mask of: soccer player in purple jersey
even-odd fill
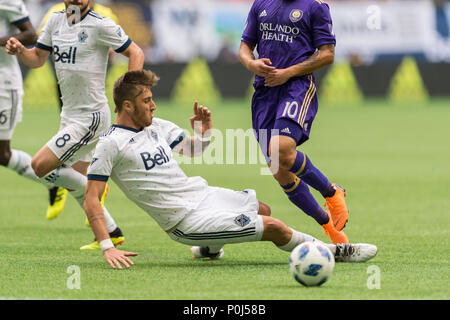
[[[274,177],[280,184],[290,200],[298,207],[317,221],[334,243],[348,243],[348,238],[342,231],[348,219],[348,211],[345,201],[345,190],[337,184],[330,183],[323,173],[314,166],[306,154],[295,149],[309,139],[311,127],[318,108],[314,71],[329,64],[333,63],[336,40],[332,30],[332,22],[328,5],[320,0],[255,0],[248,16],[239,52],[240,61],[249,70],[255,74],[254,93],[252,100],[252,121],[257,139],[270,167],[274,163],[270,158],[272,150],[277,147],[279,155],[278,170],[272,170]],[[308,185],[319,191],[326,200],[329,211],[323,209],[317,202],[310,191]],[[256,47],[258,58],[252,53]],[[262,138],[262,133],[267,133],[267,137]]]

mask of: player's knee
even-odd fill
[[[271,214],[271,210],[270,206],[260,201],[258,201],[259,203],[259,207],[258,214],[261,215],[266,216],[270,216]]]
[[[6,149],[4,150],[0,150],[0,165],[3,166],[7,166],[11,157],[11,151]]]
[[[295,149],[288,149],[286,150],[280,150],[279,161],[280,167],[285,169],[287,170],[291,169],[294,164],[296,157],[297,154]]]
[[[274,154],[271,154],[271,158],[273,162],[274,161],[274,157],[278,159],[279,167],[288,170],[292,167],[295,161],[297,154],[296,149],[289,146],[280,147],[278,151],[278,156]]]
[[[34,158],[33,158],[31,162],[31,166],[33,170],[37,177],[41,178],[45,176],[47,172],[46,173],[45,168],[43,162],[38,159]]]
[[[295,141],[293,139],[284,137],[285,136],[279,136],[279,139],[271,139],[269,146],[269,154],[272,160],[272,162],[278,160],[279,166],[284,169],[288,170],[291,168],[295,161],[297,154]]]

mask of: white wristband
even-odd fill
[[[203,137],[199,135],[197,135],[197,139],[201,142],[207,142],[211,141],[211,136],[205,137]]]
[[[108,239],[105,239],[99,242],[100,247],[102,251],[104,251],[115,247],[110,238],[106,238]]]

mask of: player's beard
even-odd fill
[[[146,112],[143,112],[139,111],[135,106],[135,110],[133,112],[132,119],[136,126],[143,128],[151,125],[153,116],[152,118],[151,110],[149,115],[148,116]]]

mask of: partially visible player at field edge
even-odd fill
[[[273,174],[291,202],[317,221],[334,243],[348,242],[348,238],[342,231],[348,219],[348,211],[345,201],[345,190],[337,184],[332,184],[322,172],[315,167],[307,155],[295,149],[309,139],[311,129],[318,107],[316,88],[313,72],[333,62],[336,40],[332,30],[332,22],[328,5],[321,0],[256,0],[251,8],[243,34],[239,54],[240,60],[245,67],[256,75],[254,84],[255,92],[252,99],[252,120],[257,139],[263,152],[266,156],[269,166],[272,166],[271,152],[276,146],[279,151],[278,168]],[[326,200],[330,212],[323,209],[317,202],[311,193],[308,186],[318,190]],[[260,132],[267,132],[269,136],[265,139],[260,136]],[[276,137],[271,137],[272,130],[278,130]],[[257,60],[253,52],[256,47],[258,54]]]
[[[49,196],[50,194],[50,203],[47,209],[46,214],[47,219],[51,220],[56,218],[63,211],[68,192],[67,190],[61,187],[55,187],[50,189]],[[100,4],[94,2],[94,0],[90,0],[89,5],[94,11],[98,13],[103,17],[108,17],[112,19],[116,24],[119,24],[117,16],[113,13],[111,9]],[[47,22],[53,12],[54,13],[60,11],[65,10],[65,4],[63,1],[52,6],[43,17],[40,25],[37,31],[38,35]],[[57,85],[57,89],[59,106],[60,112],[63,104],[61,98],[61,92],[58,82]],[[114,54],[114,50],[110,49],[108,64],[108,70],[111,64],[110,62]],[[49,56],[49,61],[53,71],[55,73],[53,60]]]
[[[106,131],[111,123],[109,106],[105,93],[105,78],[109,47],[129,58],[129,71],[142,69],[144,58],[143,52],[126,34],[123,29],[108,18],[103,18],[89,7],[88,0],[64,0],[66,10],[52,14],[39,36],[36,46],[28,50],[15,38],[9,38],[6,48],[8,53],[17,55],[21,62],[32,68],[42,67],[51,53],[53,54],[58,81],[61,89],[63,105],[59,132],[48,143],[41,148],[33,158],[31,164],[34,171],[42,182],[66,188],[82,207],[83,205],[86,183],[86,171],[92,158],[93,151],[100,135]],[[118,245],[124,241],[122,233],[105,207],[104,213],[108,232]],[[95,240],[92,244],[82,247],[82,249],[93,249],[100,248]]]
[[[173,151],[190,157],[202,154],[209,144],[212,125],[211,112],[205,107],[194,103],[194,115],[190,118],[191,126],[195,131],[195,136],[186,136],[182,129],[173,123],[153,116],[156,107],[151,89],[160,80],[152,71],[130,71],[117,80],[114,86],[114,99],[118,115],[115,122],[97,144],[93,161],[88,170],[88,182],[84,207],[92,229],[101,246],[105,258],[112,268],[130,267],[133,263],[129,257],[137,254],[116,249],[110,239],[106,229],[100,199],[110,176],[128,198],[149,214],[172,239],[178,242],[192,246],[191,251],[194,258],[221,258],[224,253],[222,248],[225,244],[255,241],[271,241],[281,249],[289,252],[304,241],[320,241],[308,235],[289,228],[281,221],[270,217],[270,207],[257,200],[255,190],[234,191],[229,189],[209,186],[202,177],[187,177],[173,157]],[[328,246],[335,256],[336,260],[354,262],[365,261],[376,255],[377,247],[367,244],[338,244]]]
[[[20,122],[22,118],[23,85],[22,74],[16,57],[8,55],[5,49],[1,47],[0,54],[0,165],[12,170],[20,175],[36,182],[40,182],[31,167],[31,156],[27,153],[21,150],[11,149],[10,143],[16,124]],[[6,46],[7,40],[12,36],[20,40],[25,45],[35,45],[37,38],[36,33],[30,21],[28,12],[22,0],[0,0],[0,47]],[[61,206],[60,198],[54,197],[50,202],[49,208],[52,210]],[[53,188],[49,188],[50,193]]]

